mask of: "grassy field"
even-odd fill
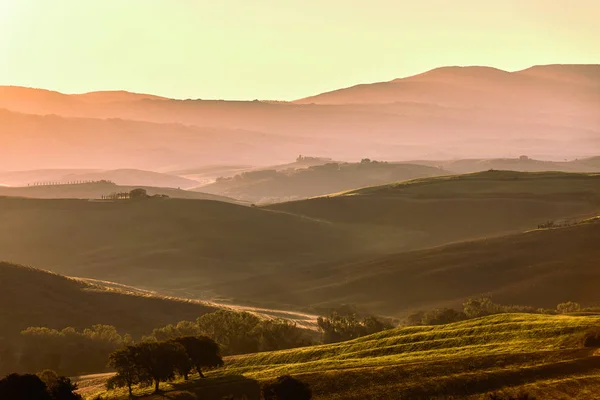
[[[243,381],[265,381],[283,374],[291,374],[309,383],[313,389],[316,399],[389,399],[480,398],[486,393],[498,391],[509,393],[526,390],[541,399],[595,399],[600,386],[600,358],[596,354],[596,348],[583,348],[583,339],[586,333],[600,326],[600,316],[554,316],[519,314],[501,314],[442,326],[423,326],[399,328],[347,342],[306,348],[233,357],[226,359],[226,368],[211,372],[209,381],[176,382],[162,386],[167,396],[185,391],[197,394],[198,398],[213,398],[207,395],[213,383],[221,385],[229,380],[233,387]],[[103,399],[125,399],[123,392],[108,392]],[[93,390],[87,389],[90,398]]]

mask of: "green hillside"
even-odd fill
[[[138,292],[134,293],[123,288],[108,287],[100,283],[94,284],[33,268],[0,262],[0,304],[4,305],[0,309],[0,338],[15,338],[21,330],[31,326],[44,326],[57,329],[61,329],[69,326],[81,329],[97,324],[113,325],[121,331],[137,336],[147,333],[156,327],[186,319],[192,320],[205,313],[214,311],[215,307],[201,303],[164,298]]]
[[[470,398],[478,398],[485,393],[497,391],[508,393],[525,390],[542,399],[561,399],[572,398],[593,399],[600,388],[600,358],[594,356],[596,349],[582,346],[585,334],[600,325],[600,317],[549,316],[521,314],[502,314],[441,326],[426,326],[399,328],[343,343],[228,358],[225,362],[225,369],[215,371],[209,376],[218,384],[228,377],[234,383],[243,379],[265,381],[284,374],[291,374],[310,384],[317,399],[393,399]],[[168,395],[183,391],[196,393],[200,399],[210,386],[210,381],[177,382],[163,386]],[[121,392],[107,392],[105,399],[125,399]]]
[[[342,304],[355,304],[361,308],[380,314],[402,316],[408,312],[443,307],[458,307],[469,297],[491,294],[494,300],[504,304],[516,304],[550,308],[561,302],[572,300],[587,305],[600,305],[600,294],[596,284],[600,279],[600,220],[596,220],[570,227],[537,230],[495,238],[464,242],[370,259],[325,264],[219,285],[214,290],[242,299],[259,297],[270,304],[288,303],[294,306],[336,306]]]
[[[446,175],[447,171],[432,167],[412,164],[402,164],[366,161],[359,163],[342,163],[332,162],[322,165],[309,166],[304,168],[274,169],[250,171],[228,178],[220,179],[209,185],[198,187],[199,191],[221,195],[256,203],[269,203],[307,198],[367,186],[377,185],[417,178]]]

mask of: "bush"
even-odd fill
[[[391,324],[380,320],[372,316],[366,317],[361,321],[357,319],[356,314],[346,315],[341,315],[335,312],[328,317],[318,317],[317,322],[318,326],[322,334],[323,343],[335,343],[354,339],[363,336],[379,332],[384,330],[394,328]]]
[[[600,347],[600,329],[595,329],[585,334],[583,341],[583,345],[584,347],[588,347],[595,348]]]
[[[567,302],[561,303],[557,305],[556,309],[557,313],[562,314],[566,314],[571,313],[578,312],[581,310],[581,306],[577,303],[575,302],[569,301]]]
[[[312,392],[309,386],[305,383],[297,379],[290,376],[279,376],[275,382],[265,384],[262,389],[264,400],[308,400],[312,399]]]
[[[465,314],[468,318],[475,318],[490,315],[496,314],[502,312],[502,307],[499,305],[492,302],[491,298],[482,296],[478,298],[469,298],[463,305],[463,310]]]
[[[421,320],[421,324],[426,325],[439,325],[451,323],[461,321],[467,319],[466,313],[447,308],[442,309],[435,309],[429,312],[425,312],[422,316]]]

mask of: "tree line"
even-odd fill
[[[149,334],[136,341],[129,335],[121,335],[113,325],[95,325],[82,331],[70,327],[60,330],[43,327],[30,327],[21,332],[19,340],[10,342],[0,340],[0,376],[15,371],[32,373],[46,369],[52,369],[61,374],[70,376],[107,371],[106,361],[111,353],[122,348],[140,343],[151,342],[162,342],[188,336],[207,336],[219,345],[223,355],[230,355],[286,349],[310,345],[315,342],[308,331],[298,327],[295,323],[281,319],[266,320],[249,313],[221,310],[201,316],[195,321],[184,321],[155,329]]]
[[[482,297],[468,298],[463,304],[463,309],[459,311],[449,308],[438,308],[426,311],[418,311],[411,314],[406,318],[406,325],[438,325],[461,321],[491,315],[506,313],[522,313],[554,315],[561,314],[569,314],[581,312],[597,312],[598,308],[582,308],[581,305],[575,302],[569,301],[558,304],[555,309],[537,308],[529,306],[515,305],[505,305],[493,302],[490,296],[480,296]]]
[[[390,322],[384,321],[373,316],[367,316],[360,319],[356,313],[343,314],[333,311],[329,317],[318,317],[317,324],[321,334],[322,342],[326,344],[345,341],[368,335],[395,327]]]

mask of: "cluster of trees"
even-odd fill
[[[71,327],[59,330],[42,327],[31,327],[21,332],[19,340],[11,343],[0,340],[0,374],[7,374],[15,371],[32,373],[46,369],[51,369],[68,376],[106,371],[106,361],[111,353],[126,346],[135,345],[132,336],[119,334],[115,327],[107,325],[95,325],[90,328],[82,330],[77,330]],[[162,342],[187,336],[206,336],[218,343],[224,355],[240,354],[293,348],[311,345],[313,341],[307,330],[299,328],[292,322],[280,319],[265,320],[249,313],[220,310],[213,313],[203,315],[195,321],[182,321],[176,324],[154,329],[150,335],[142,337],[141,342]]]
[[[195,369],[201,377],[203,377],[202,368],[211,368],[224,365],[218,344],[210,338],[201,336],[187,336],[159,342],[143,342],[139,344],[127,346],[112,353],[109,357],[109,366],[116,371],[116,375],[109,379],[107,386],[109,390],[118,387],[127,387],[131,398],[133,397],[132,386],[138,384],[149,385],[154,384],[155,392],[159,391],[160,382],[174,379],[178,375],[187,380],[190,373]]]
[[[102,195],[102,200],[129,200],[127,199],[135,200],[151,198],[168,198],[168,195],[162,194],[148,195],[146,190],[142,188],[137,188],[127,192],[119,192],[113,193],[106,195]]]
[[[46,369],[51,369],[66,375],[74,375],[101,371],[106,368],[106,361],[109,354],[125,345],[134,343],[129,335],[120,335],[115,327],[107,325],[96,325],[82,331],[78,331],[71,327],[60,330],[51,329],[43,327],[32,327],[21,332],[21,353],[18,363],[15,359],[12,364],[18,366],[18,370],[30,372],[40,371]]]
[[[591,311],[595,309],[584,309],[577,303],[570,301],[558,304],[555,309],[549,309],[537,308],[529,306],[513,305],[503,305],[498,303],[494,303],[490,297],[482,296],[483,297],[471,298],[464,302],[462,311],[458,311],[448,308],[441,308],[428,311],[418,311],[408,316],[406,321],[408,325],[437,325],[444,324],[491,315],[505,313],[524,313],[547,314],[568,314],[583,311]]]
[[[306,346],[313,344],[311,339],[306,330],[300,328],[294,323],[287,320],[279,319],[264,320],[248,312],[236,312],[224,310],[220,310],[200,317],[194,322],[188,321],[182,321],[176,324],[154,329],[150,335],[144,337],[142,341],[164,341],[183,336],[206,336],[212,338],[221,348],[224,355],[244,354],[262,351],[271,351]]]
[[[354,339],[363,336],[379,332],[384,330],[394,328],[391,323],[381,320],[373,316],[369,316],[359,319],[356,313],[346,314],[346,315],[333,312],[329,317],[319,317],[317,323],[322,335],[322,339],[323,343],[335,343]]]
[[[36,375],[30,374],[19,375],[15,373],[11,374],[0,380],[0,399],[15,400],[80,400],[81,396],[75,392],[77,386],[71,382],[69,378],[61,376],[50,370],[46,370]]]

